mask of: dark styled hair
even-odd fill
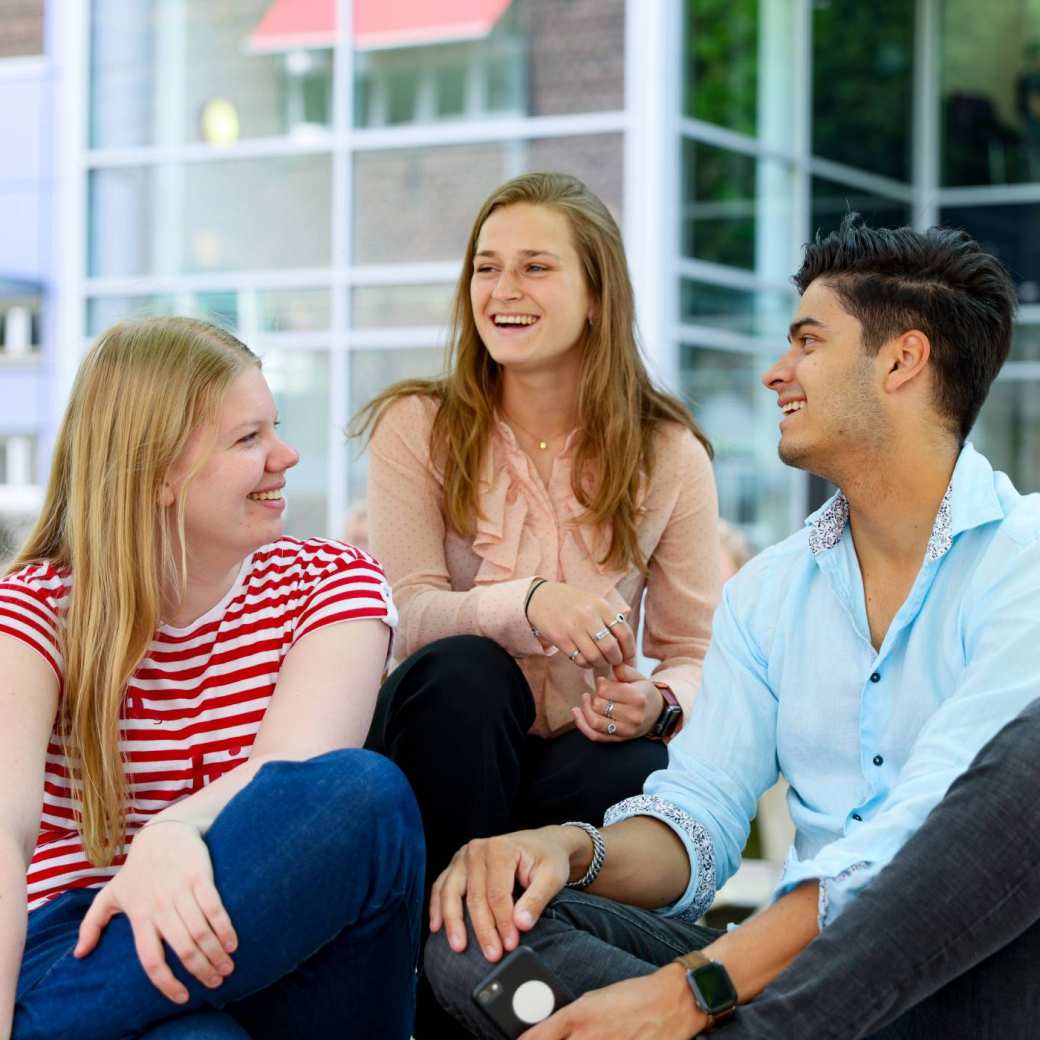
[[[837,230],[806,245],[804,263],[793,279],[800,295],[818,278],[836,293],[846,311],[861,322],[863,347],[874,354],[888,340],[914,328],[928,336],[934,366],[936,405],[963,442],[971,429],[992,383],[1009,354],[1016,297],[1013,283],[1003,263],[982,249],[965,231],[935,227],[921,233],[910,228],[872,229],[861,223],[857,213],[846,214]]]

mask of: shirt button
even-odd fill
[[[870,682],[875,683],[880,682],[881,676],[879,672],[875,672],[870,675]]]
[[[852,819],[858,822],[862,822],[862,816],[857,813],[853,813],[852,815]]]
[[[873,761],[874,766],[881,766],[884,761],[883,757],[879,754],[874,756]]]

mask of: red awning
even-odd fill
[[[480,39],[488,35],[509,6],[510,0],[354,0],[353,19],[354,48],[361,50],[383,49]],[[247,41],[251,52],[280,52],[299,49],[330,48],[335,45],[337,28],[337,0],[274,0]]]

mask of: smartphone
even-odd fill
[[[524,946],[520,946],[502,960],[473,990],[472,1000],[498,1028],[503,1037],[514,1040],[530,1027],[547,1018],[557,1010],[572,1002],[573,998],[563,984],[550,971],[532,950]]]

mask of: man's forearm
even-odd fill
[[[668,826],[651,817],[637,815],[602,830],[607,855],[599,877],[588,889],[593,894],[637,906],[653,909],[673,903],[683,894],[689,884],[690,870],[689,860],[682,842]],[[582,877],[589,866],[593,853],[592,840],[579,828],[560,828],[570,854],[572,881]]]
[[[749,1001],[773,981],[818,934],[818,882],[810,881],[802,884],[762,912],[732,931],[726,933],[702,951],[706,956],[723,964],[734,983],[741,1003]]]

